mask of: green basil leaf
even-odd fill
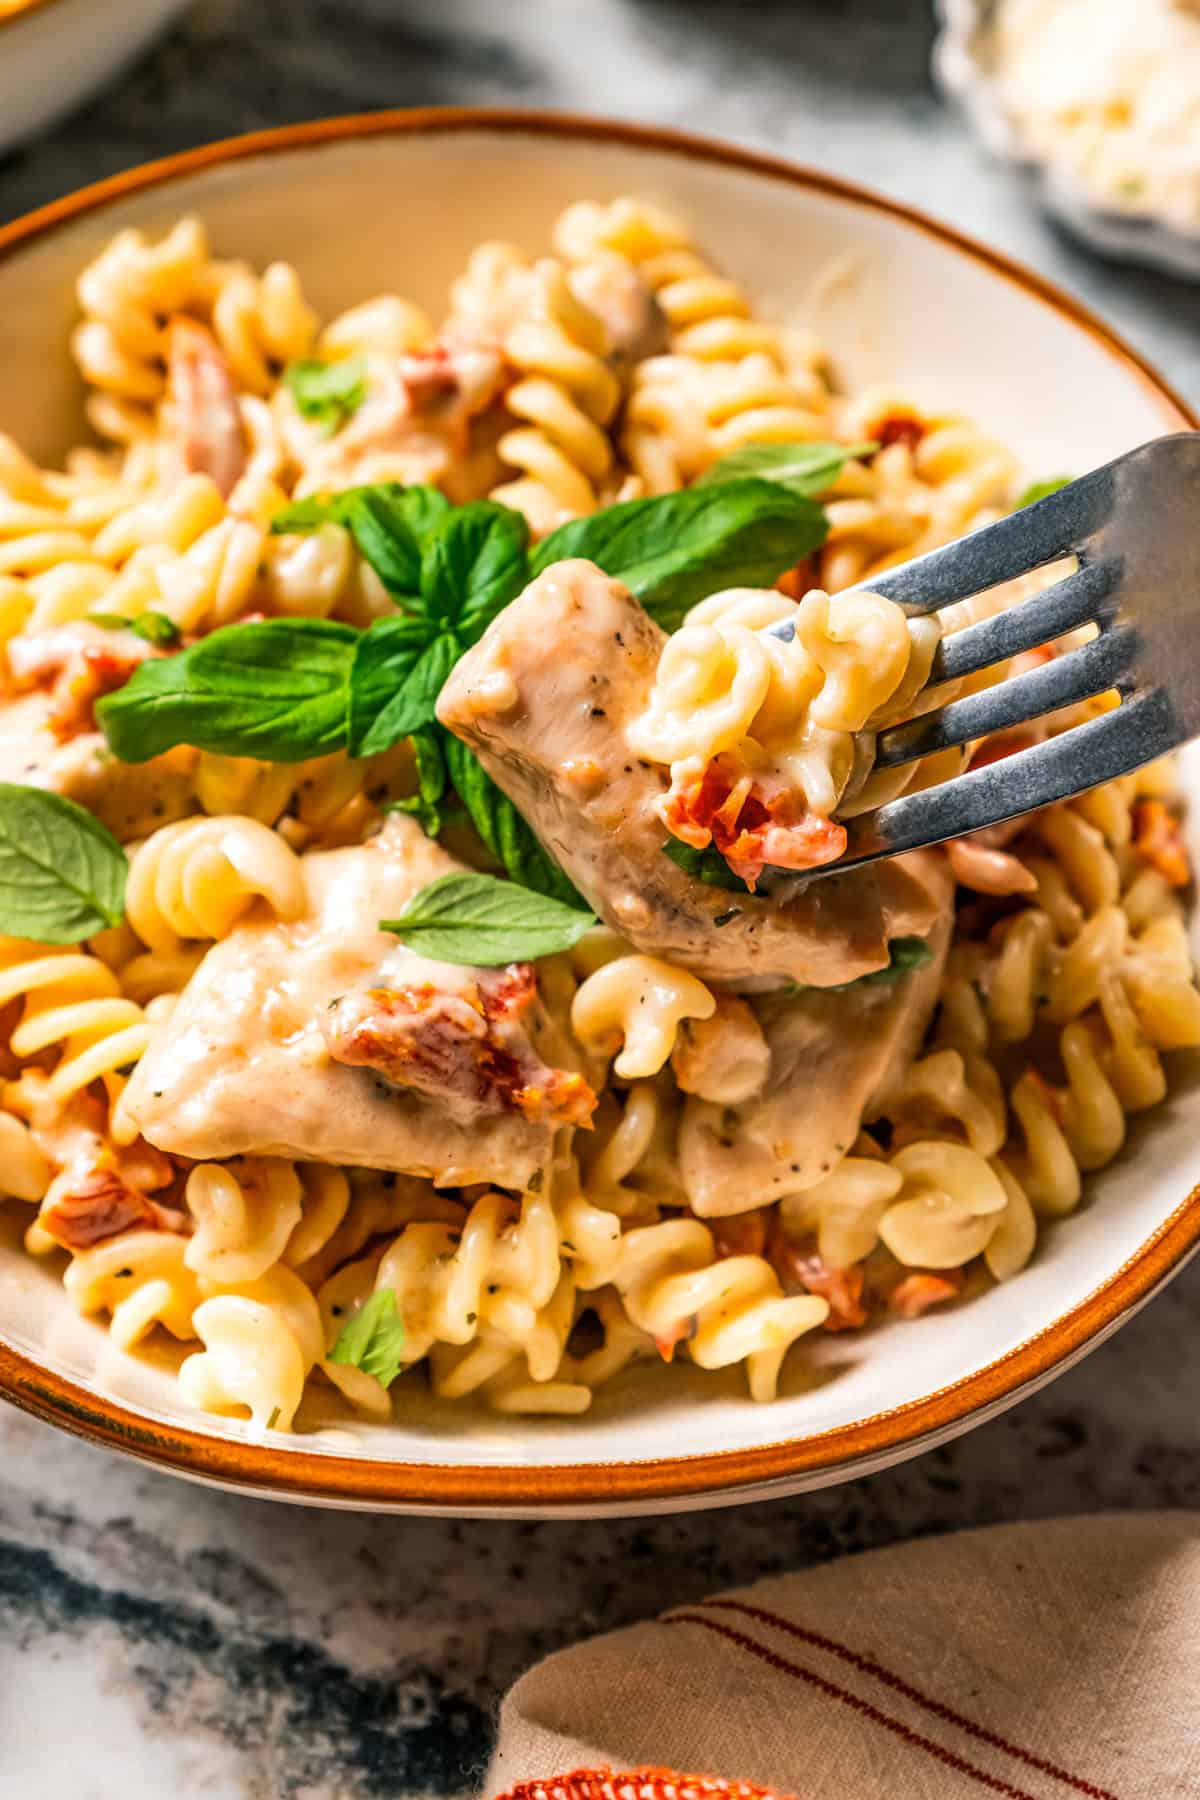
[[[663,854],[689,875],[705,884],[735,892],[750,893],[748,885],[731,870],[725,859],[713,845],[698,849],[672,837],[662,847]]]
[[[89,811],[61,795],[32,787],[0,782],[0,932],[49,944],[73,944],[122,921],[128,864],[124,851],[109,831]]]
[[[695,483],[696,487],[748,477],[759,477],[773,481],[804,497],[818,498],[835,482],[847,462],[869,456],[879,449],[878,443],[870,441],[847,446],[832,442],[770,443],[751,443],[721,459],[706,470]]]
[[[99,625],[107,629],[125,629],[158,648],[168,648],[178,643],[182,634],[178,625],[165,614],[151,610],[129,617],[106,613],[90,613],[86,615],[87,622]]]
[[[415,795],[392,802],[385,810],[396,810],[415,816],[423,831],[431,838],[438,838],[443,826],[441,803],[447,787],[447,771],[438,727],[431,727],[412,732],[411,737],[415,759],[418,790]]]
[[[521,591],[528,581],[527,544],[529,527],[521,514],[494,502],[479,501],[454,509],[427,543],[421,566],[421,597],[426,616],[455,630],[465,647],[476,641],[493,617]]]
[[[272,533],[303,533],[331,520],[349,529],[360,552],[394,597],[411,601],[419,594],[422,551],[452,510],[449,501],[435,488],[424,486],[405,487],[398,483],[379,483],[350,488],[329,496],[310,496],[283,509],[271,522]]]
[[[348,721],[348,749],[354,758],[376,755],[434,721],[436,700],[444,682],[462,652],[456,638],[444,630],[431,640],[425,620],[400,615],[378,621],[358,640],[350,678]]]
[[[366,397],[367,362],[364,355],[358,354],[328,364],[316,359],[303,359],[291,363],[285,368],[282,379],[299,413],[321,425],[326,436],[333,435],[359,407]]]
[[[731,586],[766,586],[822,544],[829,528],[821,506],[771,481],[747,478],[621,503],[561,526],[540,544],[531,562],[533,575],[563,558],[584,557],[627,585],[650,614],[667,630],[676,629],[688,609],[710,594]]]
[[[889,964],[887,968],[872,972],[859,978],[856,982],[844,984],[849,987],[891,982],[928,963],[933,954],[927,941],[919,937],[901,937],[888,942]]]
[[[480,838],[514,883],[535,892],[581,908],[585,904],[561,869],[546,852],[534,832],[510,800],[494,782],[466,745],[444,728],[440,728],[443,752],[450,780]]]
[[[403,1367],[405,1328],[398,1312],[396,1292],[389,1288],[381,1288],[372,1293],[354,1316],[343,1328],[328,1355],[328,1361],[360,1368],[387,1388],[394,1382]]]
[[[113,753],[124,762],[143,762],[182,743],[213,752],[287,763],[326,754],[345,745],[350,670],[360,633],[348,625],[317,619],[277,619],[224,626],[172,658],[142,662],[122,689],[98,702],[95,714]]]
[[[397,919],[380,922],[382,928],[395,933],[423,954],[444,962],[491,967],[552,955],[568,949],[597,922],[595,915],[489,875],[474,873],[453,873],[436,880],[414,896]]]
[[[1072,476],[1046,479],[1032,484],[1026,488],[1014,503],[1013,510],[1019,510],[1053,494],[1070,484]]]
[[[863,986],[887,984],[897,980],[930,961],[932,952],[927,941],[918,937],[904,937],[888,941],[889,964],[884,968],[859,977],[852,981],[822,989],[814,989],[808,984],[792,981],[781,991],[789,995],[812,991],[836,993],[849,992]]]

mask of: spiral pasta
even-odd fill
[[[0,1198],[38,1207],[25,1248],[59,1267],[72,1304],[133,1352],[156,1332],[184,1345],[180,1389],[195,1407],[243,1420],[252,1431],[303,1429],[306,1398],[390,1420],[394,1394],[371,1369],[505,1416],[582,1413],[600,1386],[642,1361],[742,1367],[753,1398],[777,1394],[792,1345],[1012,1279],[1035,1252],[1039,1233],[1082,1203],[1089,1175],[1122,1151],[1130,1115],[1160,1104],[1172,1054],[1200,1044],[1200,1002],[1187,936],[1188,865],[1168,763],[946,849],[959,888],[951,946],[903,944],[875,986],[815,996],[758,977],[707,981],[601,926],[566,953],[445,982],[418,945],[374,937],[368,887],[396,805],[426,805],[427,745],[284,765],[182,747],[142,769],[106,760],[94,702],[147,658],[246,617],[334,619],[356,628],[396,615],[390,588],[360,552],[355,530],[328,520],[309,532],[272,529],[291,500],[351,486],[422,481],[456,503],[487,494],[524,513],[535,537],[613,502],[692,483],[745,446],[829,440],[826,539],[773,587],[711,593],[659,644],[621,753],[650,766],[663,835],[698,874],[743,883],[801,873],[837,856],[848,819],[906,790],[1016,750],[1117,703],[1101,696],[1017,732],[892,769],[870,770],[875,733],[1086,641],[1086,631],[957,683],[932,684],[942,630],[952,632],[1027,598],[1061,566],[934,616],[913,619],[869,589],[872,576],[1009,510],[1020,485],[1015,460],[982,426],[889,386],[841,393],[821,344],[799,326],[762,317],[682,224],[629,197],[568,207],[554,230],[551,256],[499,242],[480,246],[438,321],[389,291],[321,323],[286,262],[262,269],[214,255],[202,225],[186,219],[159,237],[122,231],[79,277],[81,319],[71,343],[100,443],[44,468],[0,434],[0,704],[15,703],[13,742],[39,732],[52,746],[35,775],[111,822],[129,860],[124,921],[66,949],[0,938]],[[269,1136],[159,1146],[138,1136],[127,1079],[159,1033],[196,1031],[192,1006],[223,957],[245,946],[245,978],[271,941],[287,974],[266,991],[261,1016],[295,1056]],[[523,1146],[533,1120],[506,1107],[529,1040],[596,1091],[590,1129],[558,1122],[512,1160],[511,1187],[479,1145],[511,1131]],[[819,1074],[895,1042],[824,1157],[786,1161],[779,1120]],[[306,1137],[338,1075],[361,1155],[373,1163],[399,1115],[466,1143],[462,1167],[439,1162],[441,1143],[412,1157],[412,1172],[315,1158],[331,1139]],[[296,962],[321,960],[320,1001],[355,990],[362,1069],[311,1013]],[[354,863],[349,900],[330,931],[320,912],[330,850]],[[733,1195],[705,1183],[698,1120],[716,1148],[751,1172]],[[438,801],[450,843],[469,842],[454,790]],[[360,1354],[364,1327],[392,1320],[381,1362]],[[346,394],[329,419],[303,392],[321,381]],[[108,782],[145,786],[110,804]]]
[[[493,488],[492,497],[525,513],[536,531],[546,533],[565,518],[591,512],[614,463],[614,451],[606,429],[616,411],[620,395],[619,383],[605,360],[606,340],[602,323],[572,292],[562,266],[547,258],[532,270],[529,312],[510,327],[503,340],[504,354],[519,372],[519,379],[508,389],[504,401],[509,414],[525,422],[502,435],[497,447],[502,460],[523,472],[519,479]]]

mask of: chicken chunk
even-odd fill
[[[770,1055],[769,1074],[758,1095],[736,1106],[721,1106],[693,1096],[686,1101],[679,1137],[680,1174],[693,1209],[703,1218],[738,1213],[812,1186],[830,1171],[855,1141],[863,1117],[904,1074],[919,1047],[936,1002],[951,929],[952,879],[939,852],[924,852],[912,860],[941,911],[928,940],[932,956],[922,966],[894,980],[864,983],[841,992],[809,991],[790,996],[762,996],[757,1006]]]
[[[197,756],[192,749],[181,749],[139,765],[122,764],[112,757],[94,721],[95,700],[121,686],[140,662],[158,653],[131,632],[108,629],[85,620],[13,637],[6,648],[9,678],[0,694],[0,781],[49,789],[84,805],[123,841],[146,835],[160,824],[183,817],[195,808],[191,775]]]
[[[208,473],[224,499],[229,497],[247,466],[247,446],[236,386],[227,359],[211,333],[196,321],[182,315],[173,318],[169,327],[166,418],[168,435],[174,442],[184,471]]]
[[[887,966],[890,938],[928,935],[939,915],[941,903],[907,857],[769,894],[734,893],[700,883],[663,854],[668,837],[655,806],[668,785],[667,771],[637,758],[628,747],[627,728],[646,708],[665,636],[623,586],[586,561],[570,561],[547,568],[496,620],[452,672],[437,703],[439,719],[468,744],[598,913],[637,948],[724,984],[765,987],[791,980],[822,987],[840,984]]]
[[[586,1118],[592,1102],[559,1023],[548,1014],[526,964],[501,972],[435,963],[402,946],[377,923],[400,912],[415,892],[458,866],[408,819],[394,814],[378,837],[363,845],[303,857],[308,906],[298,921],[244,924],[209,952],[131,1080],[124,1099],[129,1114],[152,1144],[200,1160],[244,1154],[277,1155],[407,1172],[449,1187],[485,1181],[520,1190],[547,1164],[556,1123]]]

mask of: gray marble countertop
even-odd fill
[[[520,1525],[379,1519],[274,1506],[185,1485],[66,1438],[8,1410],[0,1422],[0,1791],[58,1800],[154,1800],[179,1793],[222,1800],[373,1800],[463,1792],[487,1755],[494,1703],[519,1670],[553,1647],[730,1583],[906,1537],[1001,1519],[1096,1509],[1200,1505],[1200,1426],[1183,1356],[1200,1300],[1200,1262],[1115,1339],[1045,1393],[958,1443],[877,1477],[789,1502],[654,1521]],[[1033,264],[1104,312],[1192,398],[1200,401],[1199,291],[1165,278],[1095,263],[1033,213],[1009,173],[991,166],[932,94],[926,71],[932,29],[924,0],[355,0],[202,0],[160,47],[50,139],[0,162],[0,222],[97,176],[215,137],[280,122],[378,106],[474,102],[557,106],[679,124],[785,152],[923,205]]]

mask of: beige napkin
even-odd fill
[[[1019,1800],[1183,1800],[1200,1794],[1200,1515],[1170,1511],[998,1526],[867,1553],[692,1605],[553,1656],[519,1680],[502,1707],[499,1741],[485,1792],[490,1798],[528,1780],[547,1784],[566,1771],[651,1765],[754,1782],[804,1800],[953,1800],[992,1794]]]

